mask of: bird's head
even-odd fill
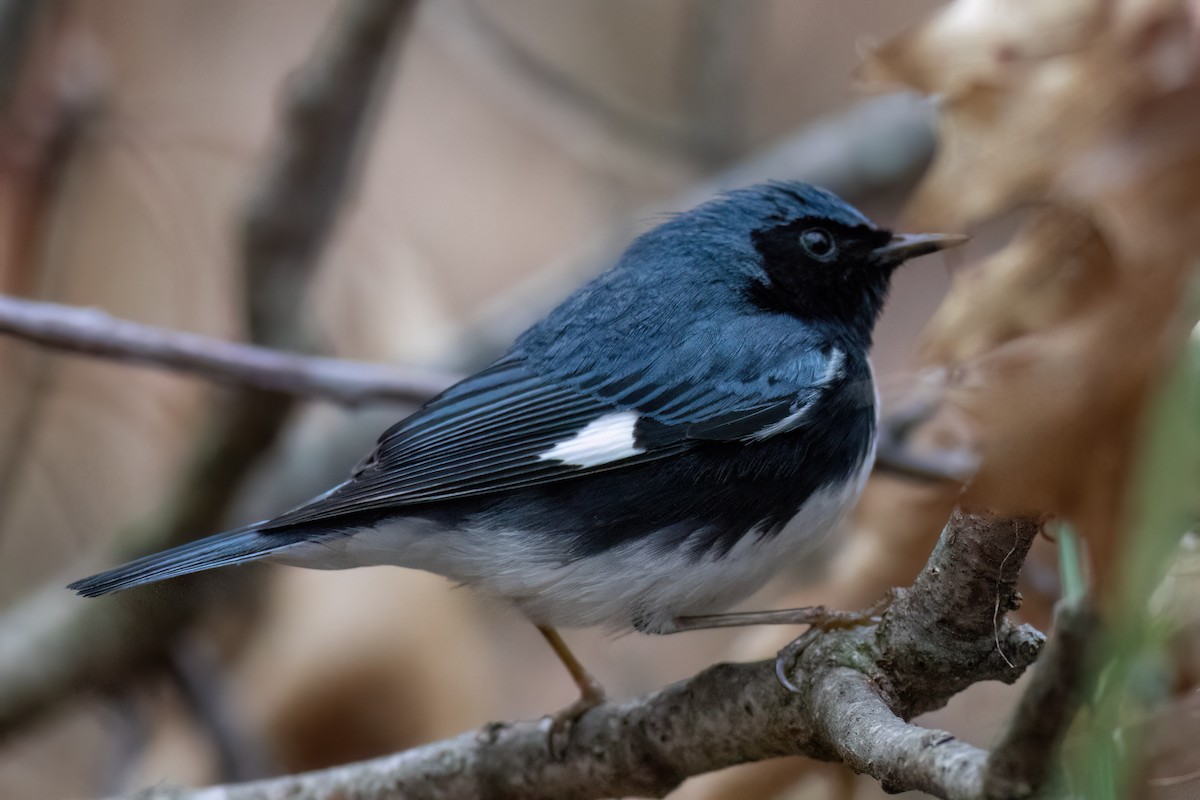
[[[733,191],[683,216],[695,216],[700,228],[715,233],[708,246],[732,246],[741,254],[737,278],[746,299],[762,311],[792,315],[808,322],[826,321],[845,326],[868,337],[881,310],[894,269],[907,260],[962,243],[967,237],[953,234],[895,234],[872,223],[855,208],[828,191],[800,182],[776,182]]]

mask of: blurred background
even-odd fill
[[[424,0],[381,95],[357,179],[298,310],[309,345],[325,354],[456,371],[479,367],[659,218],[726,188],[775,177],[809,179],[839,191],[887,226],[934,154],[934,111],[913,95],[866,96],[855,84],[862,52],[920,20],[939,5],[931,0],[572,0]],[[204,784],[310,769],[388,753],[502,719],[538,717],[573,700],[575,689],[529,623],[432,575],[388,568],[328,573],[265,567],[235,585],[170,583],[139,591],[130,613],[149,615],[158,604],[195,609],[167,633],[110,642],[140,652],[99,685],[72,677],[59,697],[28,704],[0,698],[0,798],[62,798],[112,794],[160,782]],[[14,65],[0,65],[0,293],[104,309],[123,318],[235,340],[249,337],[237,244],[247,202],[263,174],[289,75],[309,57],[344,5],[333,0],[60,0],[39,4]],[[230,390],[166,372],[62,355],[0,338],[0,603],[16,621],[32,599],[57,591],[56,614],[85,603],[58,587],[114,560],[113,547],[153,532]],[[339,480],[405,408],[302,402],[217,513],[228,526],[278,512]],[[615,698],[645,693],[722,659],[768,657],[789,637],[789,631],[704,632],[661,638],[579,631],[565,637]],[[878,335],[875,360],[886,403],[913,383],[915,338],[949,288],[956,262],[931,257],[900,272]],[[883,797],[877,785],[830,767],[783,760],[689,781],[676,797]],[[1007,714],[1013,688],[977,685],[928,721],[984,747]],[[813,602],[864,606],[900,577],[892,574],[833,594],[788,579],[746,605]],[[1027,570],[1032,618],[1042,622],[1057,590],[1055,568],[1036,557]],[[76,654],[61,642],[28,668],[52,673]],[[1010,227],[1000,224],[954,258],[977,258]],[[914,574],[929,550],[883,554]],[[26,644],[0,633],[0,668]],[[895,491],[896,479],[880,478],[867,494]],[[904,486],[910,503],[924,503],[923,487]]]

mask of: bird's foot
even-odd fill
[[[883,613],[890,607],[896,596],[894,591],[890,591],[868,608],[856,611],[842,611],[830,610],[823,606],[788,610],[798,612],[808,612],[800,621],[810,625],[809,629],[778,652],[775,665],[776,676],[783,687],[796,694],[800,691],[790,677],[794,672],[796,664],[806,648],[823,633],[838,630],[844,630],[876,624],[881,621]]]
[[[883,612],[890,606],[893,600],[893,595],[889,593],[866,609],[847,611],[831,609],[824,606],[817,606],[796,610],[807,613],[799,615],[796,621],[809,624],[811,628],[823,632],[856,628],[875,624],[881,621]]]
[[[794,693],[800,693],[801,689],[793,682],[792,677],[797,663],[804,650],[822,633],[821,629],[814,627],[807,630],[799,637],[778,651],[775,663],[775,673],[778,681],[788,691]]]
[[[547,715],[542,723],[546,730],[548,751],[554,760],[559,761],[564,760],[576,724],[588,711],[606,702],[606,695],[603,687],[593,679],[587,685],[581,685],[581,694],[574,702],[552,715]]]
[[[602,686],[583,666],[570,650],[556,630],[548,626],[538,625],[538,629],[566,668],[580,692],[579,698],[573,703],[555,714],[545,718],[543,723],[547,725],[547,742],[550,755],[556,760],[562,760],[569,745],[574,726],[587,711],[605,702],[606,696]]]

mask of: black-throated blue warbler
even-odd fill
[[[317,568],[391,564],[433,571],[513,603],[541,629],[585,693],[564,720],[598,701],[600,690],[569,652],[553,627],[603,625],[659,634],[714,624],[711,616],[760,588],[772,575],[803,558],[856,501],[874,459],[878,408],[867,351],[894,269],[906,260],[959,243],[964,237],[938,234],[895,235],[874,225],[840,198],[808,184],[780,182],[734,191],[669,220],[636,240],[613,268],[589,283],[521,336],[500,360],[451,388],[390,429],[345,483],[278,517],[143,558],[71,584],[81,595],[95,596],[206,569],[261,559]]]

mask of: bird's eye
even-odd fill
[[[831,260],[836,254],[837,248],[832,236],[822,228],[810,228],[800,234],[800,244],[807,253],[814,258],[821,261]]]

